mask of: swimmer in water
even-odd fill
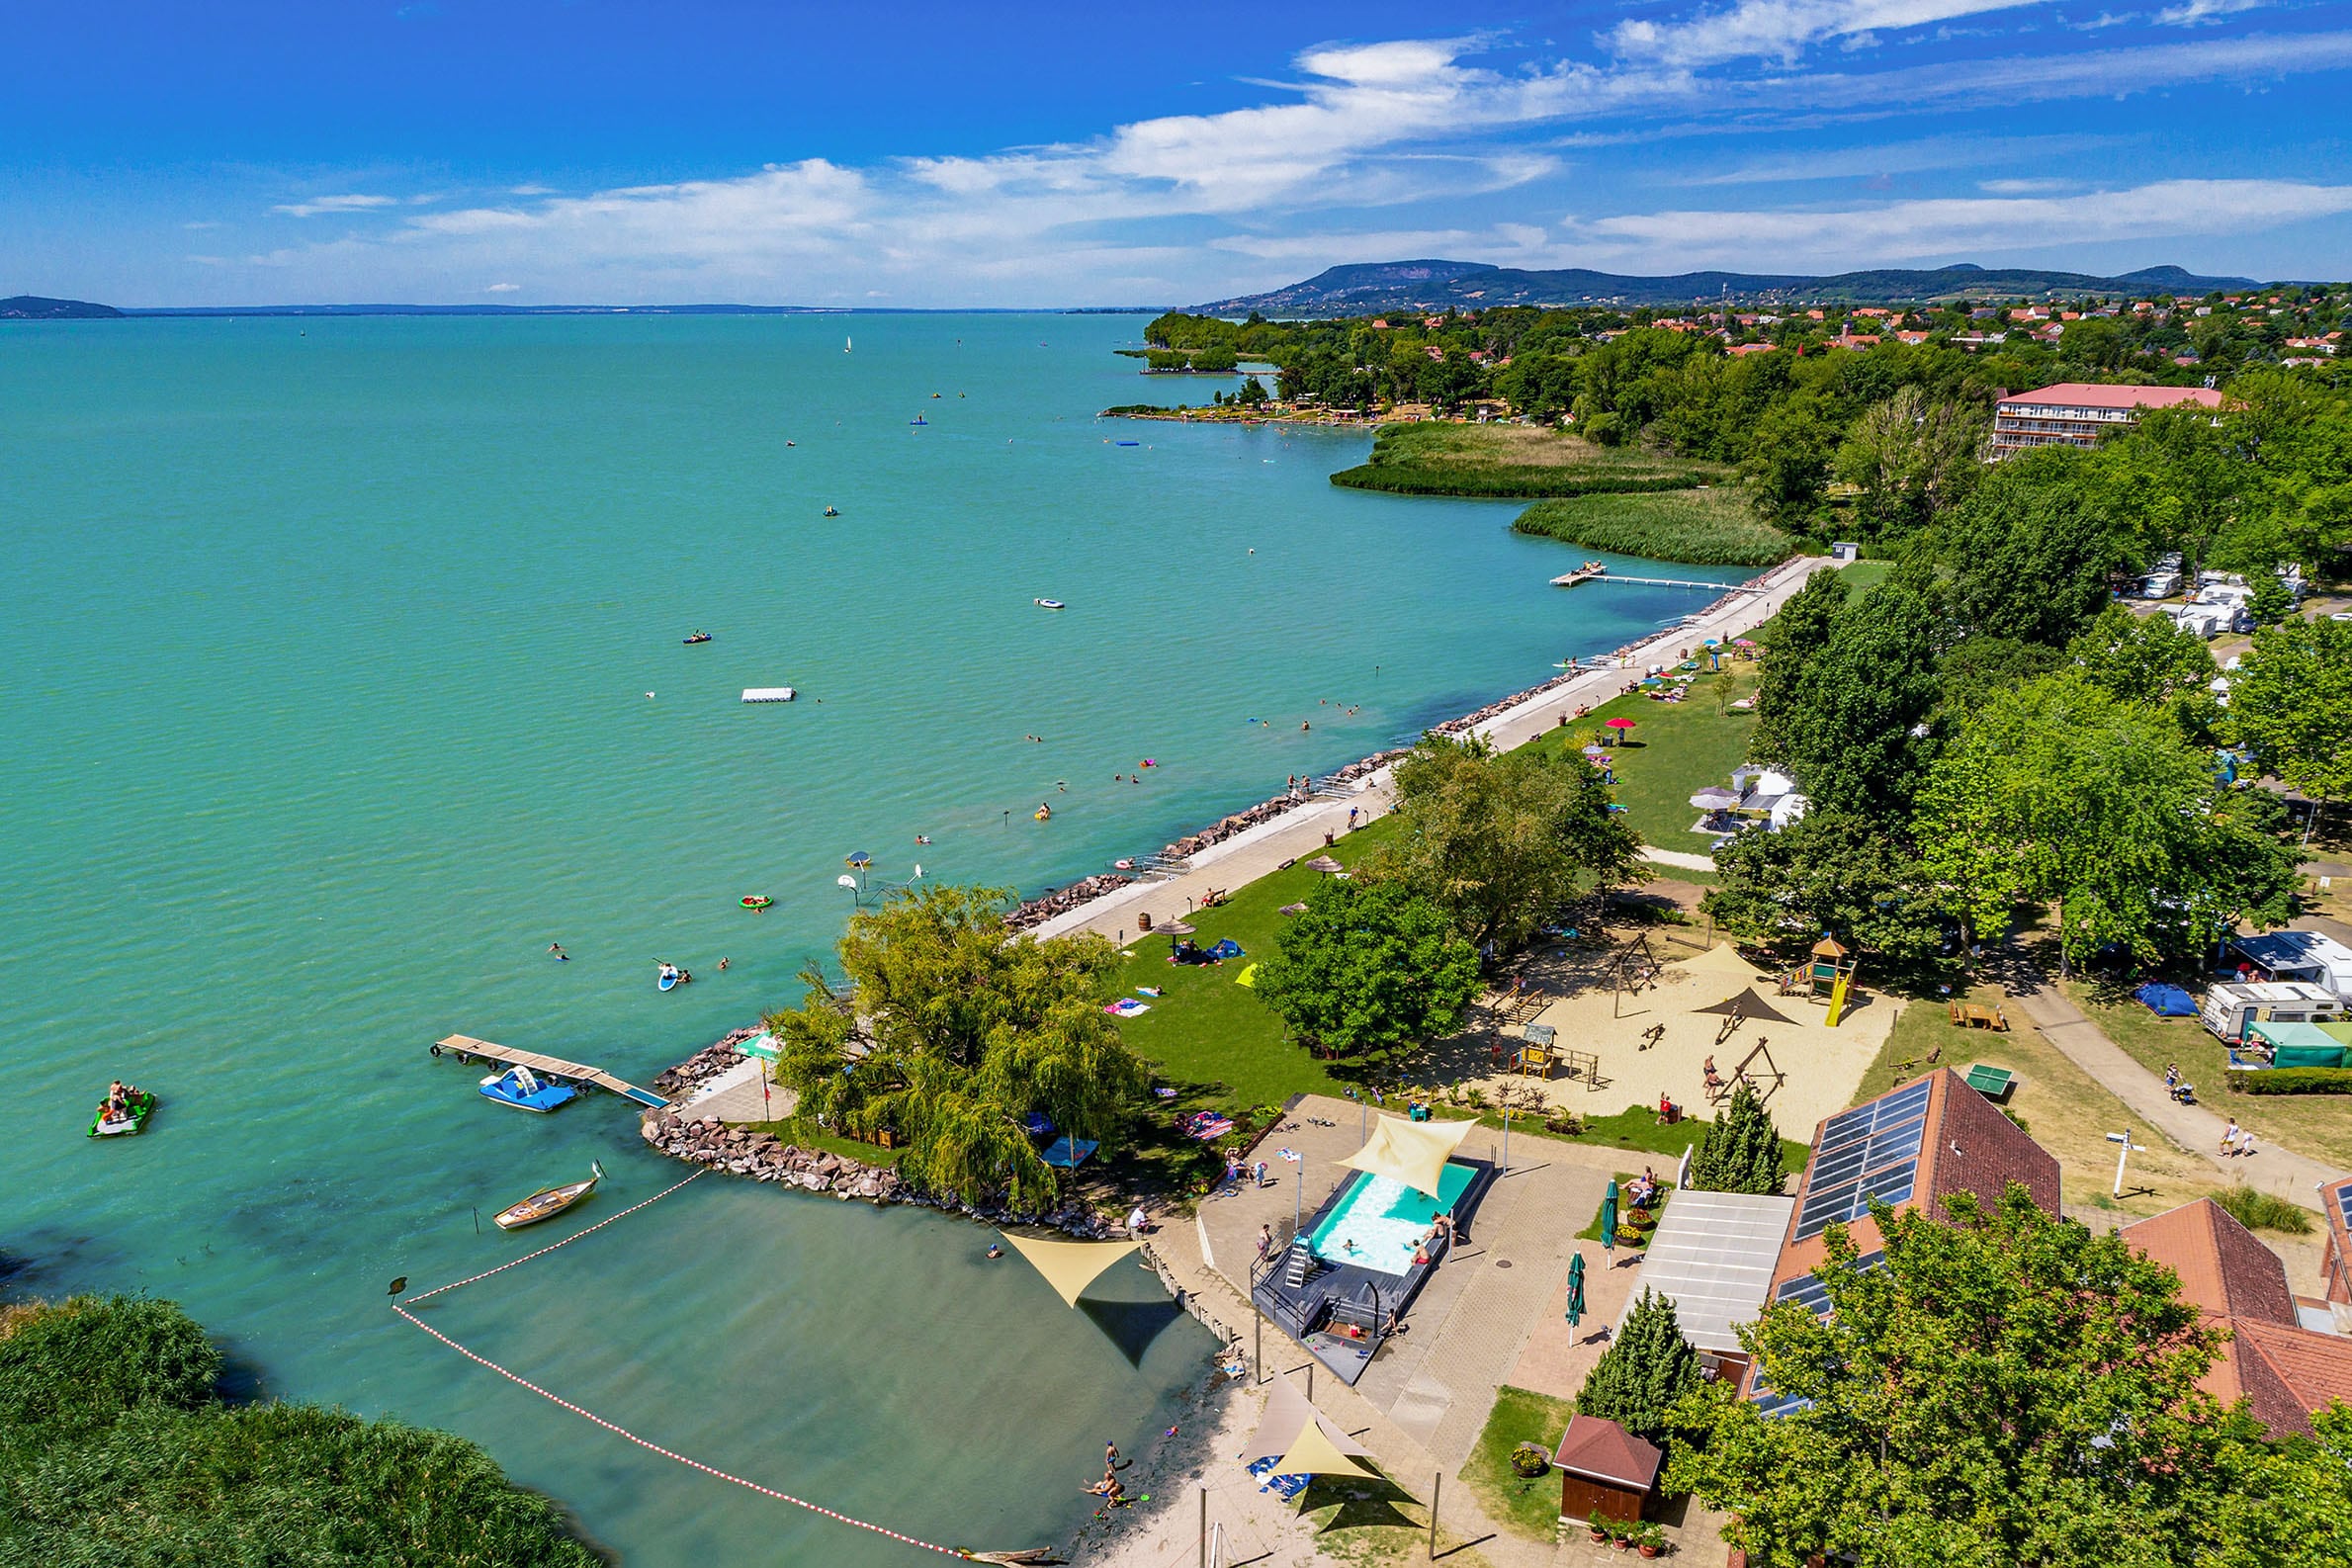
[[[991,1245],[987,1250],[985,1256],[989,1259],[998,1259],[1003,1256],[1002,1247],[996,1245]]]
[[[927,845],[931,843],[930,837],[926,834],[916,834],[915,840],[917,845]]]
[[[562,961],[568,961],[568,955],[564,951],[559,943],[551,942],[548,951]]]
[[[724,972],[730,967],[731,960],[727,957],[723,956],[717,965],[718,970]]]

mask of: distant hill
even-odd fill
[[[0,300],[0,319],[86,319],[121,318],[126,313],[109,305],[85,302],[50,299],[31,296],[18,296]]]
[[[1795,303],[1892,304],[1967,298],[2008,298],[2051,293],[2193,294],[2257,287],[2255,279],[2199,277],[2175,266],[2153,267],[2116,277],[2027,269],[1989,269],[1967,264],[1930,270],[1879,269],[1821,276],[1704,271],[1658,277],[1619,275],[1581,269],[1520,270],[1456,261],[1427,259],[1334,267],[1314,278],[1266,293],[1218,301],[1193,307],[1203,313],[1229,315],[1256,310],[1271,316],[1334,315],[1389,310],[1469,309],[1505,305],[1669,305],[1723,299]]]

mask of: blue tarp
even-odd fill
[[[2140,986],[2134,993],[2135,998],[2157,1015],[2163,1017],[2194,1017],[2199,1012],[2195,1001],[2187,992],[2178,987],[2167,984],[2151,982]]]
[[[1208,950],[1209,956],[1220,960],[1237,958],[1244,956],[1244,949],[1230,938],[1220,940]]]
[[[1098,1141],[1082,1139],[1077,1141],[1074,1156],[1071,1138],[1063,1135],[1044,1151],[1043,1158],[1048,1165],[1057,1169],[1069,1170],[1089,1159],[1098,1148]]]

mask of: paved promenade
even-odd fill
[[[1385,815],[1394,802],[1390,769],[1383,767],[1366,776],[1350,795],[1316,799],[1193,855],[1185,872],[1171,879],[1137,882],[1044,921],[1034,931],[1041,937],[1085,929],[1121,939],[1138,933],[1137,912],[1163,919],[1195,907],[1210,890],[1229,892],[1299,858],[1307,857],[1347,831],[1351,808],[1359,825]],[[1579,706],[1599,706],[1650,663],[1673,663],[1684,648],[1696,648],[1707,637],[1729,640],[1759,627],[1817,570],[1833,566],[1827,558],[1803,557],[1764,573],[1762,591],[1738,594],[1706,616],[1631,656],[1629,668],[1612,661],[1479,723],[1470,731],[1505,749],[1520,745],[1570,718]],[[1711,868],[1708,858],[1681,851],[1645,850],[1652,861],[1693,869]],[[1606,585],[1589,585],[1573,592],[1607,592]]]

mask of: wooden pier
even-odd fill
[[[1550,579],[1553,586],[1570,587],[1589,581],[1619,582],[1642,585],[1665,586],[1712,590],[1721,593],[1754,593],[1766,591],[1761,588],[1745,584],[1727,584],[1703,581],[1619,575],[1601,568],[1581,567]]]
[[[601,1069],[527,1050],[507,1047],[461,1034],[454,1034],[435,1043],[430,1049],[433,1056],[456,1055],[461,1062],[485,1061],[508,1067],[521,1066],[546,1079],[601,1088],[650,1108],[666,1108],[669,1102],[658,1094],[627,1083]]]

